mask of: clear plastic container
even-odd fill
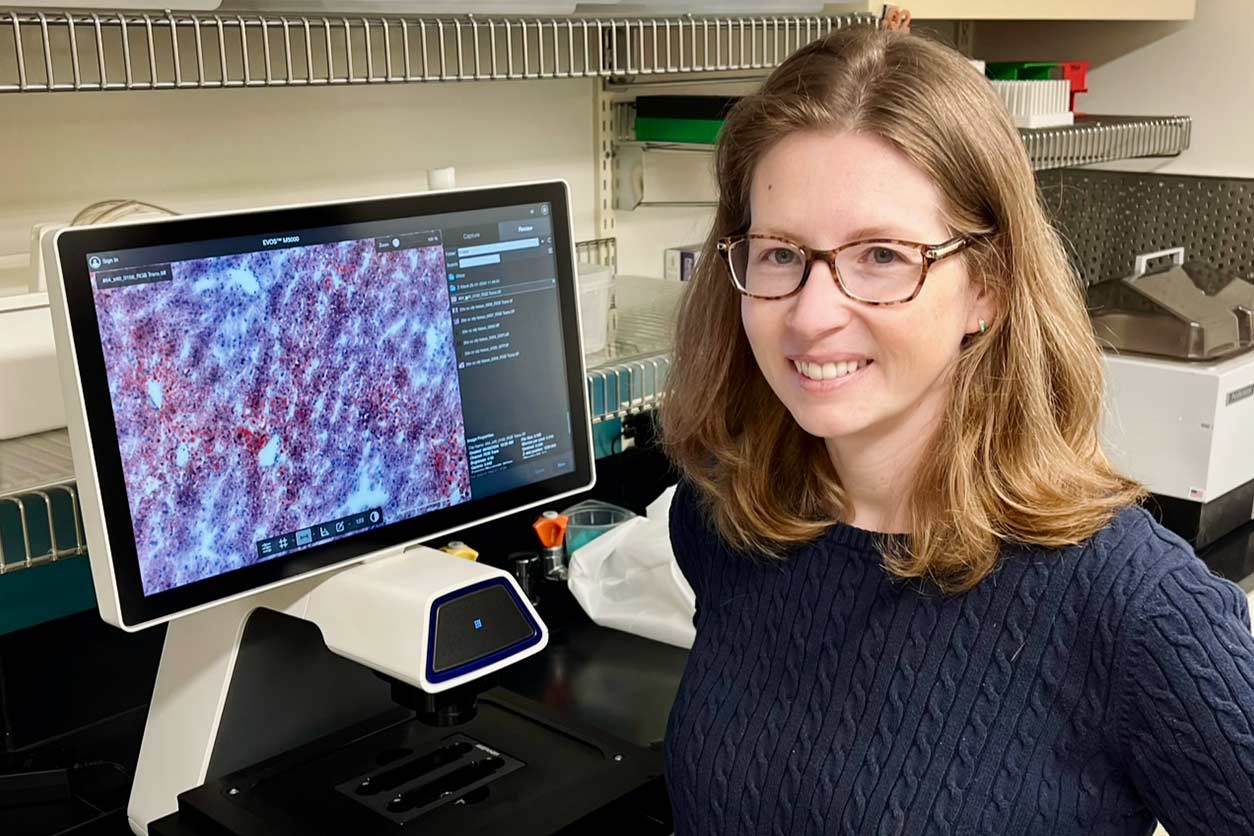
[[[583,336],[583,351],[586,356],[605,350],[607,344],[609,315],[614,281],[614,275],[610,267],[585,263],[578,263],[579,296]]]
[[[11,296],[0,296],[0,385],[0,439],[8,439],[67,426],[50,311],[46,292]]]
[[[569,518],[566,534],[566,547],[568,555],[615,527],[635,517],[633,512],[615,505],[596,500],[585,500],[565,510],[561,513]]]

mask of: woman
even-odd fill
[[[713,231],[681,313],[663,429],[666,447],[684,476],[672,508],[672,538],[678,561],[697,594],[696,641],[671,715],[665,744],[677,834],[1149,834],[1157,817],[1172,834],[1254,834],[1254,648],[1245,598],[1235,586],[1212,576],[1187,546],[1138,507],[1140,486],[1114,472],[1098,448],[1101,363],[1075,277],[1043,213],[1019,135],[988,84],[956,53],[916,36],[856,27],[802,48],[728,115],[716,154],[720,197]]]

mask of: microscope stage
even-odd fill
[[[187,836],[211,832],[258,836],[422,833],[467,836],[506,833],[516,836],[579,832],[650,834],[670,834],[670,812],[659,755],[591,729],[574,729],[540,705],[500,688],[479,697],[477,716],[463,724],[442,729],[421,723],[409,710],[398,709],[205,784],[179,796],[179,812],[152,823],[149,836]]]

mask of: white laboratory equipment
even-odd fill
[[[593,730],[574,728],[540,704],[491,686],[490,674],[544,650],[549,631],[509,573],[418,545],[420,541],[586,489],[594,482],[568,188],[557,181],[66,229],[45,238],[53,317],[82,513],[101,616],[127,631],[170,621],[128,810],[136,834],[386,832],[415,823],[426,833],[550,833],[585,822],[662,780],[659,755]]]
[[[1254,379],[1254,283],[1228,276],[1200,262],[1186,261],[1183,247],[1139,255],[1130,276],[1090,287],[1091,316],[1098,339],[1104,344],[1106,385],[1102,443],[1115,466],[1148,488],[1165,524],[1201,548],[1254,518]]]

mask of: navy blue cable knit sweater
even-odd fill
[[[671,509],[671,535],[678,563],[697,594],[696,638],[669,721],[666,742],[667,775],[679,836],[750,834],[1126,836],[1150,834],[1158,817],[1173,836],[1254,835],[1254,647],[1245,597],[1235,585],[1212,576],[1188,546],[1139,509],[1127,509],[1107,528],[1079,547],[1057,550],[1006,549],[999,568],[968,594],[949,597],[926,594],[885,574],[870,533],[843,524],[777,563],[730,552],[703,516],[690,485],[681,482]]]

